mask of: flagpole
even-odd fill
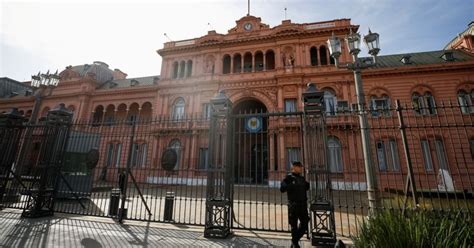
[[[251,15],[250,14],[250,0],[248,0],[248,11],[247,16]]]

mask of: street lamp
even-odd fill
[[[38,72],[38,74],[32,76],[31,86],[35,89],[35,103],[33,111],[29,121],[30,124],[35,124],[36,120],[43,97],[47,95],[51,95],[53,89],[56,88],[59,82],[60,78],[57,70],[54,74],[50,74],[48,69],[48,71],[46,74]]]
[[[359,117],[365,168],[369,205],[372,212],[380,206],[380,201],[376,177],[373,165],[368,121],[367,110],[365,107],[365,99],[362,82],[361,71],[376,65],[376,58],[380,50],[379,45],[379,35],[370,31],[368,35],[364,36],[364,42],[367,46],[369,53],[372,57],[372,60],[361,59],[357,57],[360,52],[360,46],[361,36],[357,33],[353,33],[351,28],[349,35],[345,39],[349,52],[352,56],[354,62],[343,65],[339,65],[339,58],[341,54],[341,40],[333,34],[327,41],[331,56],[335,59],[335,64],[337,68],[346,68],[354,72],[357,100],[357,110]]]
[[[36,122],[37,116],[44,96],[51,95],[53,89],[58,85],[60,78],[57,70],[55,74],[50,74],[49,71],[45,74],[38,73],[38,74],[32,76],[31,86],[35,91],[35,101],[33,111],[28,122],[29,125],[34,125]],[[23,157],[30,152],[30,147],[32,142],[26,142],[26,144],[21,148],[20,153],[20,157]],[[32,140],[33,130],[34,128],[30,126],[26,131],[26,136],[25,140]],[[19,166],[20,170],[25,167],[22,163]],[[26,159],[22,162],[25,163]],[[20,173],[24,173],[21,170]]]

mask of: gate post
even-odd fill
[[[211,99],[212,113],[210,122],[209,137],[209,163],[207,177],[205,227],[204,234],[205,238],[226,238],[231,232],[231,210],[233,202],[232,196],[233,186],[233,153],[232,149],[233,123],[231,116],[232,108],[232,104],[222,90],[218,94],[218,95]]]
[[[42,140],[38,163],[33,170],[33,179],[32,184],[24,193],[28,198],[27,202],[21,217],[34,218],[46,216],[50,216],[54,214],[54,200],[62,165],[71,123],[72,121],[72,113],[65,108],[64,104],[60,104],[58,107],[48,112],[46,119],[46,126],[41,130]]]
[[[8,181],[13,181],[14,176],[11,172],[14,165],[20,142],[20,138],[23,130],[23,123],[25,119],[19,112],[17,108],[13,108],[10,112],[0,115],[0,152],[1,150],[0,159],[0,210],[3,206],[2,203],[3,203],[5,195],[7,192]]]
[[[332,189],[329,165],[327,155],[327,136],[325,123],[324,106],[323,101],[324,97],[324,93],[317,90],[313,83],[308,83],[308,88],[302,95],[304,106],[303,130],[304,134],[305,158],[305,162],[308,169],[308,177],[310,184],[310,234],[312,246],[334,247],[336,240],[336,235],[334,211],[334,207],[332,201]]]

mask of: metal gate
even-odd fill
[[[153,119],[142,118],[106,119],[64,124],[65,129],[57,129],[58,125],[42,121],[35,125],[25,125],[22,120],[2,125],[2,151],[7,151],[2,158],[2,206],[25,209],[31,196],[32,182],[40,177],[24,172],[17,181],[15,164],[38,163],[45,154],[51,154],[50,147],[55,147],[53,160],[44,161],[55,174],[44,188],[44,192],[53,196],[54,202],[49,209],[58,212],[115,218],[119,220],[130,219],[205,226],[206,236],[213,237],[226,236],[233,229],[263,230],[285,232],[289,231],[286,194],[279,193],[280,180],[289,172],[289,164],[294,160],[304,161],[307,177],[311,182],[311,202],[328,194],[327,175],[324,171],[325,157],[324,120],[319,109],[278,113],[234,108],[223,92],[211,100],[212,114],[209,118],[204,115],[160,117]],[[54,127],[61,132],[59,136],[39,135],[41,130]],[[29,147],[25,156],[20,156],[23,145]],[[48,137],[55,137],[56,146],[51,146]]]
[[[47,117],[42,119],[38,124],[32,122],[24,124],[24,119],[15,109],[11,112],[1,116],[0,131],[1,141],[0,146],[2,153],[0,171],[0,202],[3,207],[15,207],[23,209],[23,217],[34,217],[51,216],[54,212],[54,206],[57,195],[58,184],[62,183],[70,186],[61,173],[71,122],[72,114],[65,109],[63,104],[56,109],[49,111]]]
[[[322,93],[312,88],[302,96],[305,107],[302,111],[271,113],[259,108],[258,101],[243,103],[233,107],[222,91],[211,103],[213,107],[210,134],[210,169],[208,175],[208,186],[205,235],[210,236],[225,237],[228,233],[229,228],[254,230],[289,231],[287,207],[287,196],[279,191],[281,181],[289,171],[292,161],[302,161],[306,166],[306,176],[310,184],[309,200],[311,235],[314,244],[322,244],[335,241],[335,232],[334,209],[332,202],[330,175],[326,159],[327,138],[323,112]]]
[[[111,110],[112,114],[104,113],[102,118],[71,123],[69,114],[63,111],[50,111],[50,117],[35,123],[26,123],[24,118],[14,111],[0,116],[0,206],[27,210],[25,216],[37,216],[58,212],[107,217],[205,226],[206,236],[225,236],[233,229],[245,229],[289,232],[286,196],[278,191],[280,181],[288,172],[290,161],[303,160],[310,185],[308,207],[311,213],[310,232],[313,241],[325,242],[334,238],[334,233],[347,237],[358,233],[358,224],[371,210],[367,195],[367,187],[358,111],[340,111],[324,114],[321,103],[322,93],[310,88],[303,96],[302,112],[290,107],[288,112],[269,113],[257,99],[233,103],[222,93],[212,100],[212,116],[202,114],[149,117],[142,115]],[[449,210],[473,211],[472,167],[474,159],[474,134],[472,114],[467,114],[466,106],[441,102],[428,110],[397,102],[397,106],[384,109],[363,109],[369,114],[370,134],[370,145],[374,148],[372,156],[383,208],[398,210],[418,208],[442,212]]]

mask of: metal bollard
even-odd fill
[[[109,215],[112,216],[117,216],[119,207],[120,198],[121,190],[118,188],[113,188],[111,193],[109,205]]]
[[[164,220],[167,221],[172,221],[174,200],[175,196],[175,193],[173,192],[167,192],[166,194],[164,208]]]

